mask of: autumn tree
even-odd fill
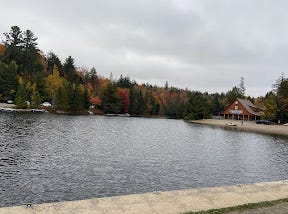
[[[100,107],[102,101],[101,100],[98,96],[92,96],[90,99],[90,103],[96,107]]]
[[[272,92],[266,94],[264,102],[264,107],[262,117],[266,119],[273,120],[275,120],[277,116],[277,99],[276,95]]]
[[[46,88],[47,94],[48,94],[50,99],[52,99],[54,105],[55,101],[55,96],[58,89],[62,87],[62,79],[59,74],[58,67],[55,65],[54,64],[53,73],[49,75],[46,79]]]
[[[42,99],[40,93],[38,92],[36,83],[34,83],[32,87],[32,94],[31,92],[30,98],[31,108],[38,108],[42,102]]]
[[[126,89],[118,88],[117,87],[117,92],[120,99],[120,104],[121,104],[120,108],[120,112],[123,113],[128,113],[130,102],[128,93]]]
[[[159,114],[160,106],[160,101],[158,96],[152,96],[151,99],[152,97],[151,102],[151,108],[152,106],[150,113],[152,115],[157,115]]]
[[[171,118],[182,118],[184,110],[184,103],[182,99],[181,101],[180,93],[182,92],[178,91],[174,91],[167,96],[165,110],[166,115],[170,117]]]
[[[0,43],[0,60],[2,55],[3,56],[5,52],[6,49],[4,45]]]

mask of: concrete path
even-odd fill
[[[96,198],[84,200],[63,202],[42,204],[29,206],[19,206],[3,208],[0,208],[0,214],[33,214],[37,213],[54,214],[77,214],[81,213],[90,214],[121,214],[119,213],[128,214],[174,214],[192,211],[196,211],[227,207],[250,203],[255,203],[265,201],[271,201],[284,198],[288,198],[288,180],[282,181],[270,182],[247,185],[241,185],[218,187],[193,189],[185,190],[179,190],[163,192],[157,192],[122,196],[102,198]]]

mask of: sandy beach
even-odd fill
[[[204,119],[202,120],[197,120],[189,121],[189,122],[197,124],[202,124],[216,126],[231,130],[254,132],[266,134],[279,135],[288,137],[288,126],[280,125],[268,125],[258,124],[257,125],[255,121],[244,121],[242,125],[242,121],[232,120],[211,119]],[[233,123],[237,125],[235,126],[228,126],[225,124],[230,124],[228,123]]]

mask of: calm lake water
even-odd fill
[[[280,137],[250,133],[228,131],[203,125],[191,124],[178,120],[110,117],[92,116],[71,116],[47,114],[40,114],[0,113],[0,206],[8,206],[26,203],[37,203],[81,199],[158,191],[247,183],[288,179],[288,139]]]

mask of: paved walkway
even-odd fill
[[[288,214],[288,202],[284,202],[286,203],[282,203],[275,205],[267,207],[260,208],[249,210],[239,211],[233,212],[229,212],[229,214],[240,214],[238,213],[245,214]]]
[[[279,199],[288,198],[288,180],[272,182],[259,183],[248,185],[239,185],[219,187],[193,189],[185,190],[179,190],[163,192],[157,192],[122,196],[102,198],[96,198],[84,200],[53,203],[40,204],[29,206],[19,206],[3,208],[0,208],[0,214],[33,214],[37,213],[44,214],[79,214],[83,213],[88,214],[138,214],[173,214],[182,213],[190,211],[196,211],[214,209],[234,206],[243,204],[277,200]]]

